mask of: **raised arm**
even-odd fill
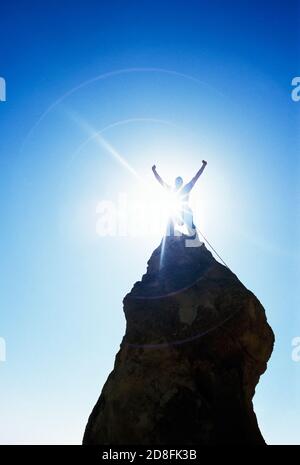
[[[170,186],[162,180],[162,179],[159,175],[156,170],[156,165],[154,165],[152,166],[152,170],[154,174],[154,175],[157,180],[164,188],[169,189],[170,189]]]
[[[191,190],[203,172],[207,164],[208,163],[204,160],[202,160],[202,165],[198,172],[196,174],[192,179],[186,186],[189,190]]]

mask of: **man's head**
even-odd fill
[[[175,186],[177,190],[181,188],[183,184],[183,180],[182,177],[178,176],[180,177],[176,177],[175,182]]]

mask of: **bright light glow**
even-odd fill
[[[166,207],[170,215],[174,216],[178,216],[181,212],[183,207],[182,208],[182,203],[180,199],[179,194],[178,192],[172,192],[165,191],[165,199]]]
[[[180,220],[182,209],[182,203],[179,198],[178,193],[167,190],[156,184],[155,179],[150,183],[138,184],[138,190],[134,191],[129,195],[131,208],[129,208],[128,215],[134,217],[135,215],[134,228],[136,232],[134,235],[150,235],[161,236],[165,234],[167,226],[171,218]],[[176,224],[176,229],[182,232],[185,230],[183,226]],[[136,216],[136,212],[140,212],[140,214]]]
[[[121,227],[123,235],[137,236],[142,235],[164,235],[168,224],[171,218],[175,221],[175,228],[184,233],[181,223],[181,217],[183,209],[183,205],[179,195],[180,190],[176,192],[156,185],[153,181],[150,183],[145,182],[139,174],[116,149],[98,130],[98,132],[90,125],[76,114],[68,112],[72,119],[89,135],[89,139],[93,139],[98,145],[108,153],[134,177],[137,182],[138,188],[138,192],[130,194],[126,200],[126,194],[121,194],[122,199],[119,203],[119,212],[117,204],[114,212],[109,212],[110,216],[113,220],[114,224],[109,226],[110,234],[117,235],[120,228],[117,223],[120,215],[123,219]],[[97,231],[103,233],[102,227],[98,223]],[[96,210],[101,211],[101,204]],[[124,216],[127,217],[124,223]]]
[[[96,232],[101,237],[109,236],[136,237],[156,236],[160,238],[167,233],[167,227],[172,219],[175,223],[175,229],[184,232],[184,225],[179,225],[182,214],[182,206],[176,193],[170,193],[159,186],[157,190],[153,186],[146,184],[138,184],[138,190],[135,185],[130,192],[119,192],[116,199],[112,200],[108,199],[103,199],[98,203],[96,209],[97,217]]]

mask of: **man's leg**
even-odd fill
[[[189,236],[195,236],[196,232],[196,228],[193,221],[193,213],[190,207],[186,207],[184,211],[183,217],[188,233]]]
[[[172,217],[170,217],[167,224],[166,232],[166,236],[174,236],[174,221]]]

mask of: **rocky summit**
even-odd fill
[[[194,247],[188,247],[186,236],[166,237],[153,253],[148,263],[147,272],[124,299],[124,311],[126,319],[126,329],[113,369],[89,418],[83,440],[83,444],[124,445],[148,445],[181,444],[189,445],[254,444],[265,444],[254,413],[252,401],[259,378],[264,372],[273,349],[274,335],[267,321],[264,308],[254,294],[244,286],[233,272],[215,260],[204,244]]]

